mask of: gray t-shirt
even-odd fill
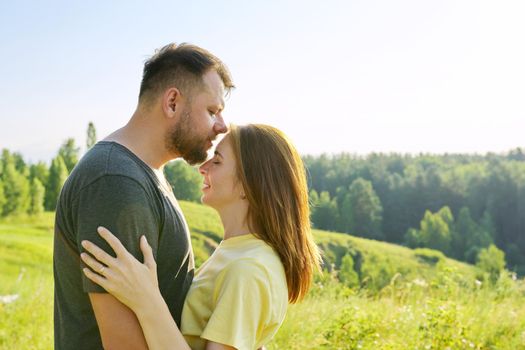
[[[80,244],[82,240],[90,240],[114,256],[112,249],[97,233],[97,226],[104,226],[117,236],[130,253],[142,262],[143,258],[139,245],[140,236],[145,234],[155,256],[160,290],[169,307],[171,314],[179,326],[184,300],[194,274],[194,262],[188,228],[173,193],[161,184],[154,172],[132,152],[118,143],[102,141],[96,144],[81,160],[74,169],[64,185],[59,198],[56,212],[53,259],[55,286],[54,311],[55,349],[102,349],[101,337],[87,292],[106,292],[85,277],[82,271],[83,265],[79,256],[83,249]]]

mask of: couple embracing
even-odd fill
[[[286,135],[274,127],[256,124],[227,127],[222,116],[225,95],[234,87],[226,66],[211,53],[197,46],[169,44],[159,50],[145,63],[137,108],[127,124],[96,144],[79,162],[64,185],[57,206],[54,242],[54,258],[55,298],[54,303],[55,349],[228,349],[251,350],[263,348],[273,337],[283,322],[288,304],[299,301],[307,292],[320,261],[319,254],[311,235],[305,170],[299,154]],[[225,236],[209,259],[195,272],[189,231],[185,219],[163,171],[165,163],[179,157],[193,165],[201,164],[199,170],[203,178],[202,202],[219,212]],[[208,160],[208,152],[217,136],[225,134]]]

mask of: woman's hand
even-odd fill
[[[140,237],[140,247],[144,257],[144,264],[140,263],[134,256],[130,254],[117,238],[110,231],[103,227],[99,227],[97,230],[100,236],[106,240],[116,254],[116,258],[112,257],[90,241],[82,241],[81,244],[91,255],[84,253],[81,254],[81,258],[89,268],[84,268],[83,272],[90,280],[99,285],[127,306],[137,313],[143,308],[147,308],[149,303],[155,298],[162,298],[158,286],[156,266],[151,247],[148,244],[145,236]]]

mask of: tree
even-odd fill
[[[463,206],[460,211],[455,225],[455,229],[452,233],[452,248],[454,257],[458,259],[466,261],[470,263],[475,263],[477,257],[480,250],[489,246],[493,241],[490,233],[491,227],[490,221],[490,216],[487,212],[485,215],[480,226],[472,219],[469,208]]]
[[[348,188],[342,187],[338,187],[337,192],[336,198],[337,202],[337,206],[339,210],[337,224],[337,228],[339,232],[353,233],[350,228],[352,223],[350,214],[352,210],[352,205],[350,197],[348,192]]]
[[[168,181],[171,185],[174,193],[177,198],[181,200],[186,200],[195,202],[199,202],[202,194],[201,189],[202,183],[202,179],[197,170],[181,160],[177,160],[165,166],[165,174]]]
[[[49,176],[47,184],[45,188],[45,209],[49,211],[54,211],[56,208],[57,201],[62,187],[68,176],[68,171],[63,159],[59,154],[52,161],[49,172]]]
[[[521,161],[525,161],[525,152],[519,147],[515,149],[510,151],[507,156],[508,159],[512,160]]]
[[[505,253],[496,247],[495,245],[491,244],[489,247],[481,250],[478,256],[476,266],[488,274],[490,282],[495,283],[498,279],[505,266]]]
[[[27,211],[29,204],[29,183],[26,177],[25,177],[16,170],[14,162],[10,161],[3,167],[2,180],[4,187],[4,191],[5,201],[2,212],[4,216],[11,214],[23,213]]]
[[[507,263],[510,269],[514,270],[520,275],[525,275],[525,256],[521,252],[519,248],[516,244],[512,243],[506,246],[505,253]]]
[[[311,215],[312,221],[315,227],[320,229],[327,230],[336,230],[337,216],[338,214],[337,203],[335,199],[330,199],[330,194],[326,191],[321,192],[320,197],[314,189],[310,193],[311,203],[312,201]]]
[[[2,165],[0,170],[0,175],[4,173],[3,172],[6,168],[8,164],[14,164],[15,162],[15,161],[8,149],[2,149],[2,153],[1,162]]]
[[[96,130],[93,122],[89,122],[87,131],[86,150],[88,150],[93,147],[96,143],[97,141]]]
[[[445,207],[433,215],[428,209],[425,213],[423,218],[420,223],[420,230],[409,229],[405,237],[407,245],[414,247],[421,247],[435,249],[445,253],[449,253],[452,239],[449,226],[447,222],[453,222],[453,218],[449,208]]]
[[[421,240],[421,236],[420,233],[417,229],[413,228],[409,228],[406,233],[404,237],[405,237],[405,243],[408,247],[413,248],[420,248],[425,246]]]
[[[39,162],[31,165],[29,169],[29,176],[30,180],[37,179],[41,182],[40,183],[44,185],[47,184],[49,173],[49,169],[47,165],[43,162]]]
[[[341,267],[338,276],[339,280],[346,286],[351,288],[359,285],[359,278],[357,273],[354,269],[354,262],[352,256],[347,254],[342,258]]]
[[[309,201],[311,205],[311,206],[315,206],[318,204],[319,200],[319,196],[316,190],[312,189],[309,193]],[[312,213],[312,208],[311,211]]]
[[[16,170],[21,174],[26,177],[30,174],[29,173],[28,167],[23,158],[21,154],[17,152],[13,152],[15,153],[12,153],[12,157],[15,167]]]
[[[441,208],[436,214],[440,216],[445,223],[449,226],[449,229],[453,229],[452,228],[454,224],[454,218],[452,213],[449,207],[447,206],[445,206]]]
[[[467,237],[474,235],[477,228],[475,223],[472,219],[470,214],[470,210],[466,207],[461,207],[457,220],[455,224],[455,229],[452,233],[452,255],[456,258],[461,260],[464,258],[467,247],[466,240],[467,242]]]
[[[44,203],[45,189],[39,179],[35,177],[31,180],[30,193],[30,203],[28,213],[34,215],[38,215],[44,211]]]
[[[2,176],[0,176],[0,216],[4,215],[3,214],[3,208],[5,204],[6,200],[5,194],[4,191],[4,187],[2,179]],[[1,172],[0,174],[2,174]]]
[[[63,160],[66,166],[68,173],[72,170],[78,161],[78,157],[80,148],[76,147],[74,138],[69,138],[64,142],[60,148],[58,153]]]
[[[491,222],[490,215],[487,211],[483,217],[480,225],[475,224],[475,231],[471,232],[471,234],[466,237],[466,244],[467,250],[465,253],[464,260],[470,263],[474,264],[479,253],[481,249],[489,247],[490,245],[494,243],[493,234],[493,226]]]
[[[343,209],[346,210],[339,215],[346,216],[349,226],[347,231],[360,236],[375,239],[382,239],[383,235],[381,231],[382,217],[382,213],[383,209],[381,203],[372,186],[372,182],[359,178],[353,181],[343,202]]]

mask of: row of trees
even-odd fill
[[[484,155],[422,155],[374,154],[364,157],[349,154],[310,156],[304,157],[309,174],[312,208],[312,222],[316,228],[346,232],[354,235],[417,247],[427,247],[439,250],[450,256],[473,263],[479,251],[493,243],[506,253],[509,268],[525,275],[525,155],[520,148],[503,155],[491,154]]]
[[[63,143],[49,166],[44,162],[39,162],[35,164],[27,164],[20,153],[10,151],[6,149],[2,150],[0,162],[0,216],[6,216],[26,213],[34,215],[47,211],[54,211],[60,191],[69,174],[79,159],[80,148],[76,146],[74,139],[70,138]],[[86,148],[90,148],[96,143],[96,131],[92,122],[88,126]]]

